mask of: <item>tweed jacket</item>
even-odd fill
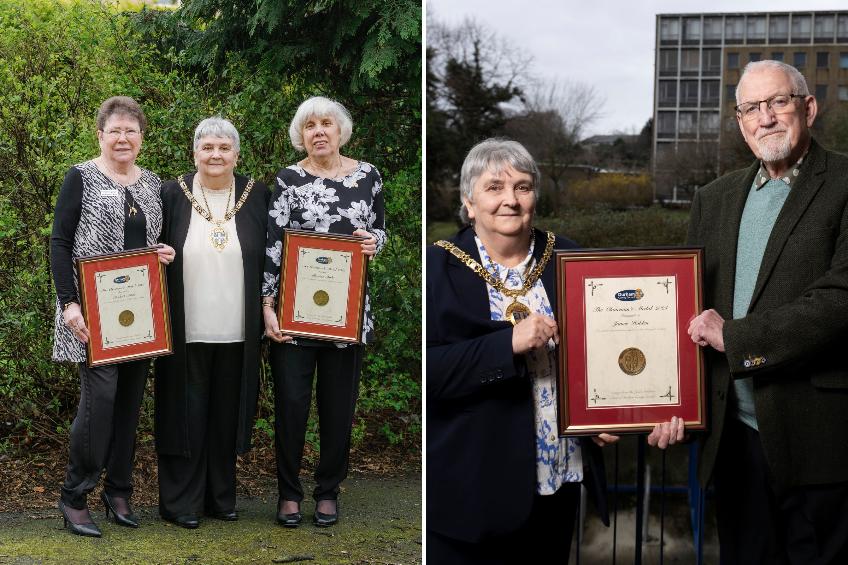
[[[753,378],[755,408],[763,448],[777,493],[791,487],[848,481],[848,443],[843,436],[848,427],[848,362],[843,341],[848,333],[848,157],[825,150],[813,140],[807,157],[778,217],[767,243],[747,315],[741,319],[732,320],[737,243],[741,217],[759,162],[720,178],[696,192],[691,211],[688,244],[705,247],[704,292],[705,308],[714,308],[725,320],[723,335],[726,350],[723,354],[707,347],[706,364],[711,386],[711,431],[702,444],[700,479],[705,485],[711,477],[725,421],[729,416],[728,399],[732,379]]]
[[[509,322],[492,320],[485,281],[443,248],[432,246],[427,249],[427,362],[426,383],[427,405],[427,529],[453,539],[474,542],[520,529],[530,515],[536,489],[535,437],[532,386],[523,357],[514,355],[512,349],[512,327]],[[608,524],[603,457],[595,443],[586,440],[581,442],[585,469],[584,480],[604,522]],[[451,241],[479,262],[480,258],[471,228],[464,228]],[[543,271],[542,280],[552,307],[556,311],[554,260]],[[557,249],[576,247],[570,240],[558,237],[555,243]],[[542,256],[544,245],[537,245],[534,254],[537,261]],[[545,241],[545,233],[536,230],[536,241]]]

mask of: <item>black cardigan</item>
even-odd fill
[[[155,432],[157,453],[190,457],[189,434],[189,423],[186,416],[186,398],[187,392],[186,373],[183,268],[182,250],[187,236],[191,215],[191,205],[176,180],[169,180],[162,185],[163,225],[161,241],[176,249],[176,258],[168,267],[167,272],[174,350],[174,355],[157,358],[155,365]],[[245,333],[243,365],[237,431],[237,449],[241,454],[251,448],[251,434],[258,395],[260,360],[260,343],[264,328],[262,315],[261,296],[265,250],[267,213],[270,192],[264,183],[256,182],[249,196],[234,218],[243,259],[245,298]],[[239,200],[248,182],[248,177],[236,175],[235,200]],[[187,186],[192,187],[194,173],[182,176]]]

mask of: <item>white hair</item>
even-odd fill
[[[309,118],[314,117],[319,118],[329,116],[334,118],[340,128],[340,146],[344,146],[350,140],[353,124],[352,119],[348,111],[341,103],[322,96],[316,96],[308,99],[299,106],[289,127],[289,134],[293,147],[299,151],[305,151],[303,140],[303,128]]]
[[[200,140],[206,136],[228,138],[232,140],[234,149],[236,153],[240,153],[240,139],[238,131],[230,121],[220,117],[216,116],[202,120],[195,129],[193,147],[196,152],[200,146]]]
[[[774,70],[782,72],[788,76],[792,84],[793,92],[790,94],[796,94],[806,96],[811,95],[806,81],[803,75],[794,67],[783,62],[774,60],[760,60],[762,61],[749,62],[744,68],[741,76],[736,88],[735,94],[737,106],[743,102],[740,98],[740,88],[745,77],[750,72],[756,72],[764,70]]]
[[[490,171],[497,174],[507,167],[511,167],[520,172],[528,174],[532,177],[534,193],[537,199],[539,190],[541,175],[536,162],[524,146],[516,141],[500,138],[489,138],[475,145],[468,153],[462,165],[460,179],[460,202],[459,217],[465,225],[471,223],[464,200],[472,201],[474,183],[485,172]]]

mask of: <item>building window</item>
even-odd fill
[[[848,15],[839,15],[837,21],[837,41],[841,43],[848,42]]]
[[[721,71],[721,49],[704,49],[702,52],[702,74],[707,75],[719,75]]]
[[[684,80],[680,82],[680,107],[697,107],[698,103],[698,80]]]
[[[747,39],[748,43],[764,43],[766,35],[766,18],[763,16],[749,16],[747,20]]]
[[[839,85],[838,90],[838,99],[841,101],[848,101],[848,86]]]
[[[727,53],[727,67],[730,69],[739,69],[739,53]]]
[[[660,39],[662,44],[677,43],[679,39],[679,34],[680,30],[679,25],[679,21],[677,18],[669,19],[663,18],[661,20]]]
[[[698,116],[697,112],[680,112],[679,115],[678,129],[680,137],[695,137],[697,133],[698,122],[697,117]]]
[[[843,69],[848,69],[848,52],[841,52],[840,55],[840,68]]]
[[[705,17],[703,27],[703,38],[705,44],[709,43],[710,44],[720,43],[722,38],[722,17]]]
[[[751,52],[749,55],[749,61],[752,62],[756,62],[761,60],[761,53],[759,52]]]
[[[718,112],[702,112],[700,118],[700,128],[702,137],[714,137],[718,135],[720,126],[720,116]]]
[[[817,52],[816,57],[816,68],[829,68],[829,52]]]
[[[660,49],[660,75],[663,76],[677,75],[678,69],[678,53],[677,49]]]
[[[825,84],[821,85],[816,85],[815,90],[815,95],[816,99],[820,102],[826,101],[827,97],[827,93],[828,85]]]
[[[742,43],[744,38],[744,17],[737,16],[735,17],[727,17],[725,21],[725,43]]]
[[[789,36],[789,20],[788,16],[771,16],[769,23],[769,40],[771,43],[786,42]]]
[[[661,107],[673,107],[677,105],[677,80],[660,80],[658,86],[658,105]]]
[[[771,55],[771,59],[777,61],[783,62],[784,60],[784,53],[782,52],[772,52]]]
[[[658,112],[658,123],[657,127],[658,137],[665,138],[671,138],[675,137],[676,126],[675,128],[676,115],[675,112]]]
[[[716,80],[704,80],[701,84],[701,94],[700,107],[718,107],[720,104],[720,81]]]
[[[793,57],[793,65],[797,68],[802,68],[806,66],[807,60],[807,52],[794,52]]]
[[[698,49],[683,49],[681,52],[681,75],[698,75],[700,72],[700,53]]]
[[[802,43],[809,42],[811,35],[812,25],[811,16],[807,15],[793,15],[791,27],[792,35],[791,39],[793,43]]]
[[[685,18],[683,21],[683,37],[684,43],[699,43],[701,36],[701,22],[700,18]]]
[[[733,106],[736,106],[736,90],[737,84],[727,84],[726,86],[725,99],[725,103],[732,103]]]
[[[814,39],[816,43],[833,42],[835,27],[835,16],[832,14],[817,14],[815,19],[814,30]]]

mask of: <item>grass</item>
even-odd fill
[[[221,563],[278,563],[305,562],[317,564],[421,564],[421,485],[419,475],[405,478],[386,479],[353,477],[345,481],[340,499],[340,522],[332,528],[318,529],[310,523],[314,505],[309,497],[303,502],[304,524],[295,529],[284,529],[273,521],[277,503],[275,489],[269,488],[264,496],[238,499],[239,522],[225,522],[203,519],[198,530],[186,530],[158,519],[155,507],[136,509],[142,523],[139,529],[124,528],[105,521],[101,510],[93,515],[104,534],[100,539],[76,537],[64,530],[58,510],[37,511],[20,514],[0,514],[0,563],[142,563],[146,564]]]
[[[667,209],[657,206],[621,211],[597,209],[570,210],[554,217],[536,217],[536,227],[570,238],[585,248],[673,246],[684,245],[688,223],[688,211]],[[427,225],[427,239],[428,243],[451,236],[458,230],[454,222],[434,222]]]

